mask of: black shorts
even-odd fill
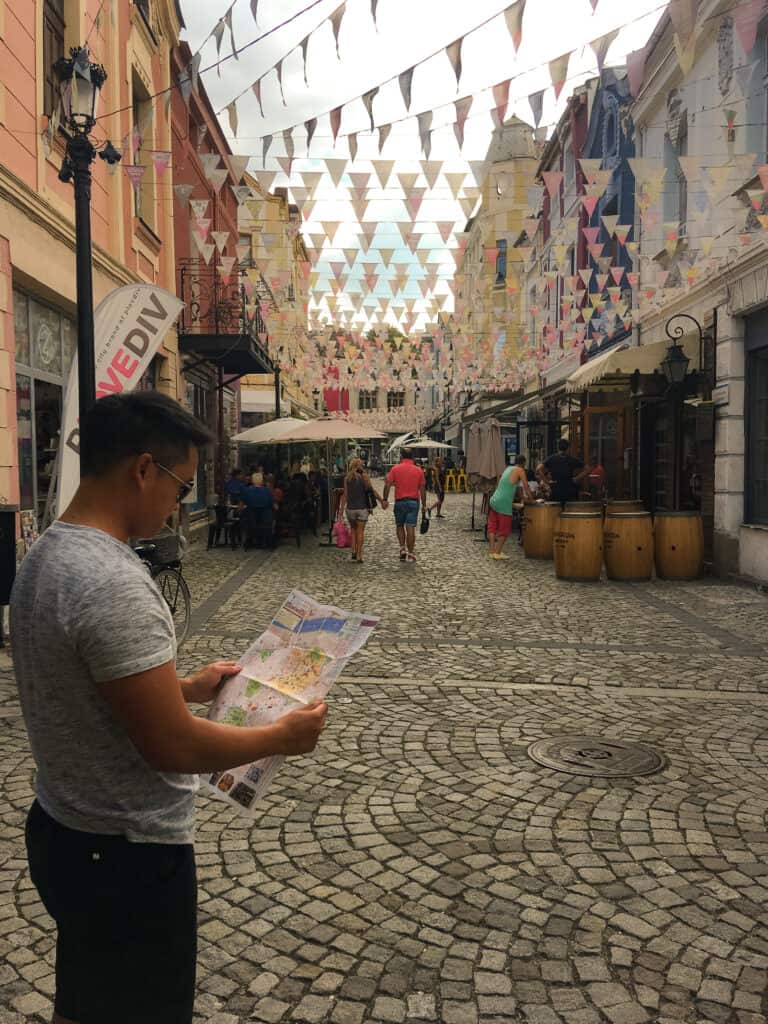
[[[58,823],[35,801],[26,820],[26,842],[32,880],[57,927],[55,1010],[60,1016],[85,1024],[191,1024],[195,994],[197,891],[193,846],[130,842],[122,836],[100,835],[73,830]]]

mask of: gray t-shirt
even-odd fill
[[[23,713],[37,767],[36,798],[47,813],[63,825],[86,832],[123,835],[134,842],[189,843],[193,839],[194,795],[198,786],[197,776],[157,772],[146,762],[111,713],[98,685],[148,670],[175,659],[175,636],[171,614],[149,573],[130,547],[98,529],[56,522],[47,529],[23,560],[12,592],[10,614],[12,654]]]

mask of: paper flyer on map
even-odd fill
[[[363,647],[379,620],[375,617],[320,604],[300,591],[293,589],[267,628],[241,658],[242,672],[225,683],[209,710],[208,719],[242,727],[269,726],[297,707],[325,698],[351,656]],[[255,803],[265,795],[284,758],[275,755],[247,765],[200,777],[208,793],[253,813]]]

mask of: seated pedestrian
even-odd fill
[[[243,478],[242,470],[238,467],[233,467],[230,472],[230,476],[225,485],[225,492],[228,505],[237,505],[240,503],[246,484]]]
[[[277,507],[270,489],[265,484],[256,486],[252,485],[246,488],[242,499],[245,510],[244,520],[245,548],[255,547],[274,547],[274,514]]]

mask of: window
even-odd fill
[[[65,37],[64,0],[44,0],[43,15],[43,112],[50,117],[58,106],[59,97],[58,81],[52,67],[57,60],[65,55]]]
[[[20,497],[22,510],[35,510],[39,521],[43,520],[58,445],[61,426],[63,388],[67,378],[76,346],[76,327],[71,319],[57,310],[40,302],[23,292],[14,290],[13,300]]]
[[[153,120],[152,98],[138,75],[134,72],[132,78],[132,123],[134,152],[132,163],[141,165],[146,168],[138,188],[134,190],[135,215],[151,228],[155,228],[155,203],[154,170],[150,153],[154,147],[152,134]]]
[[[575,159],[573,149],[569,140],[566,144],[566,148],[564,154],[564,196],[566,209],[576,197],[575,178]]]
[[[360,390],[358,394],[358,410],[376,410],[378,406],[378,391],[375,389],[371,390]]]
[[[495,242],[498,249],[496,260],[496,269],[495,286],[502,286],[505,284],[507,275],[507,239],[499,239]]]
[[[676,171],[676,179],[678,214],[678,220],[680,224],[680,235],[684,234],[687,221],[687,200],[688,196],[687,179],[678,160]],[[688,128],[687,117],[685,113],[681,118],[677,142],[677,156],[688,156]]]
[[[401,409],[405,407],[405,395],[404,391],[389,391],[387,394],[387,410],[392,411]]]
[[[664,158],[666,174],[663,207],[664,222],[678,222],[680,235],[685,234],[685,226],[687,222],[687,180],[678,159],[679,156],[686,156],[688,152],[688,138],[687,115],[685,111],[680,115],[675,141],[666,133],[664,140]]]
[[[746,367],[747,395],[745,489],[746,522],[768,525],[768,346],[764,345],[765,335],[760,339],[752,326],[755,321],[762,324],[764,333],[765,321],[765,316],[747,319],[747,335],[746,340],[747,354]],[[762,340],[763,347],[750,350],[750,341],[756,342]]]

